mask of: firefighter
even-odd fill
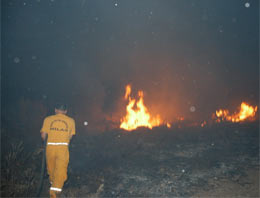
[[[47,169],[49,177],[49,180],[51,184],[50,191],[50,197],[55,198],[57,194],[59,194],[62,190],[64,183],[67,179],[67,169],[69,161],[69,150],[68,146],[73,135],[75,135],[75,120],[66,115],[67,113],[67,106],[64,104],[57,104],[55,107],[55,115],[49,116],[44,119],[43,125],[41,129],[41,136],[44,141],[47,137],[46,153],[46,157]]]

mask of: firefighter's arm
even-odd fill
[[[75,128],[75,122],[72,118],[72,123],[70,132],[69,139],[71,140],[73,136],[74,136],[76,132],[74,131],[76,131]]]
[[[47,119],[44,119],[43,125],[40,131],[42,140],[44,141],[47,137],[49,128],[50,123],[49,125],[49,119],[45,118]]]
[[[41,132],[41,137],[43,141],[46,139],[47,135],[47,133],[43,132]]]

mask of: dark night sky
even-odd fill
[[[159,113],[165,118],[170,120],[179,115],[204,119],[220,107],[238,106],[244,100],[256,106],[259,102],[259,0],[253,0],[114,0],[2,0],[2,44],[2,105],[5,109],[3,116],[8,116],[8,107],[17,102],[22,97],[40,101],[50,104],[62,99],[70,105],[74,116],[78,116],[80,121],[85,119],[94,120],[97,124],[109,116],[118,119],[124,110],[122,99],[125,85],[131,83],[135,94],[138,89],[144,90],[145,96],[145,102],[152,112]],[[190,106],[196,107],[196,112],[190,112]]]

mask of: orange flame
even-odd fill
[[[127,106],[126,109],[126,114],[121,120],[120,128],[130,131],[142,126],[147,127],[151,129],[155,126],[158,126],[162,124],[162,121],[159,115],[155,116],[157,117],[152,117],[149,112],[146,106],[144,105],[143,92],[141,91],[138,92],[139,99],[136,103],[136,100],[131,98],[130,93],[131,95],[131,86],[127,85],[125,89],[125,94],[124,98],[129,101]],[[166,127],[170,128],[171,126],[168,122]]]
[[[216,111],[217,120],[215,121],[219,122],[223,121],[238,122],[246,120],[254,117],[257,111],[257,106],[253,107],[244,102],[242,102],[240,107],[240,111],[237,113],[232,114],[234,115],[230,115],[228,110],[225,110],[221,109]]]
[[[126,100],[129,96],[131,92],[131,87],[132,86],[128,85],[126,87],[126,92],[124,97]]]

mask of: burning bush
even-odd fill
[[[257,111],[257,106],[254,107],[244,102],[242,102],[240,106],[240,108],[239,112],[236,112],[232,114],[230,114],[229,110],[225,109],[223,109],[217,110],[215,114],[213,114],[213,118],[217,119],[216,120],[216,122],[226,121],[233,122],[239,122],[244,121],[250,119],[254,119]]]
[[[125,97],[124,95],[125,100],[128,100],[128,104],[126,108],[126,115],[121,119],[121,123],[120,128],[127,130],[132,130],[142,126],[143,127],[147,127],[151,129],[156,126],[158,126],[164,124],[164,123],[160,117],[160,115],[153,116],[149,113],[148,108],[144,105],[144,101],[143,96],[144,96],[143,91],[139,91],[138,94],[139,98],[138,101],[130,96],[131,92],[131,87],[132,86],[128,85],[126,86]],[[166,123],[167,127],[170,127],[170,123]]]

